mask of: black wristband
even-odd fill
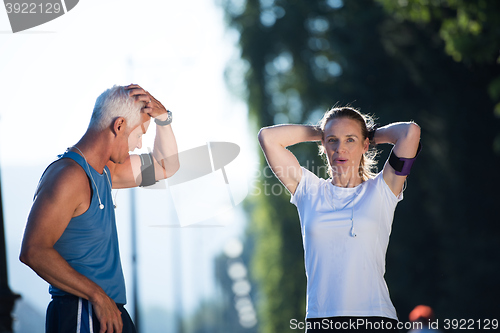
[[[372,129],[369,131],[368,132],[368,136],[367,136],[370,142],[370,143],[374,144],[374,136],[376,131],[378,127],[378,125],[374,125]]]

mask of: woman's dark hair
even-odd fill
[[[358,122],[361,128],[361,132],[364,140],[368,137],[368,133],[375,128],[374,118],[369,115],[360,113],[357,109],[347,106],[343,107],[335,107],[326,112],[320,121],[318,127],[322,132],[324,141],[324,130],[328,122],[334,119],[342,118],[346,118],[354,120]],[[367,152],[362,155],[358,171],[360,176],[365,181],[375,176],[373,170],[377,164],[375,158],[377,155],[377,150],[374,148],[370,148]],[[324,155],[325,151],[324,146],[320,144],[319,151],[320,155]],[[333,177],[331,167],[328,163],[328,172],[330,177]]]

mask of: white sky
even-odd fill
[[[239,56],[236,46],[237,35],[225,29],[222,10],[210,0],[177,1],[83,0],[71,11],[59,18],[24,32],[12,34],[6,12],[0,8],[0,94],[3,104],[0,110],[0,163],[7,238],[10,286],[43,314],[49,298],[46,284],[17,260],[22,234],[36,183],[46,165],[80,138],[87,126],[96,97],[103,91],[115,84],[139,83],[174,113],[173,127],[180,151],[203,145],[208,141],[228,141],[240,145],[239,168],[230,176],[250,181],[257,165],[254,134],[250,132],[246,106],[227,91],[223,77],[226,62]],[[216,255],[228,239],[240,234],[245,222],[242,212],[237,210],[211,220],[225,227],[190,229],[150,227],[157,224],[168,224],[171,217],[162,210],[162,205],[171,204],[165,191],[150,191],[138,189],[140,266],[146,273],[141,278],[141,302],[145,305],[176,306],[164,297],[176,287],[161,287],[173,282],[164,276],[179,268],[179,252],[183,249],[182,258],[193,258],[192,263],[184,263],[179,276],[184,280],[183,289],[190,289],[180,296],[187,310],[194,308],[203,297],[213,296],[212,262],[206,257]],[[118,195],[118,222],[123,262],[128,288],[131,284],[129,255],[128,192],[122,190]],[[144,138],[143,150],[153,146],[153,133]],[[200,284],[199,275],[207,277]]]

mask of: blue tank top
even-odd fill
[[[55,243],[54,247],[58,252],[74,269],[100,286],[109,297],[119,304],[126,304],[125,284],[121,265],[115,217],[114,206],[112,201],[110,171],[106,165],[102,175],[91,167],[87,168],[87,164],[82,156],[74,152],[68,151],[58,157],[72,159],[78,163],[86,173],[92,188],[92,196],[90,206],[86,212],[79,216],[72,218],[59,240]],[[48,292],[55,297],[69,294],[51,285]],[[96,184],[104,209],[99,209],[99,202],[96,189]],[[89,169],[92,174],[95,184],[89,174]]]

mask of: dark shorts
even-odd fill
[[[69,295],[67,296],[53,296],[51,301],[48,305],[46,317],[46,333],[99,333],[100,329],[100,325],[90,302],[87,300]],[[121,314],[123,325],[123,333],[136,333],[135,327],[128,313],[121,304],[116,304]]]
[[[398,321],[393,319],[382,317],[331,317],[327,318],[316,318],[306,319],[307,328],[306,333],[338,332],[339,331],[356,333],[367,332],[371,333],[390,332],[398,332],[397,326]]]

